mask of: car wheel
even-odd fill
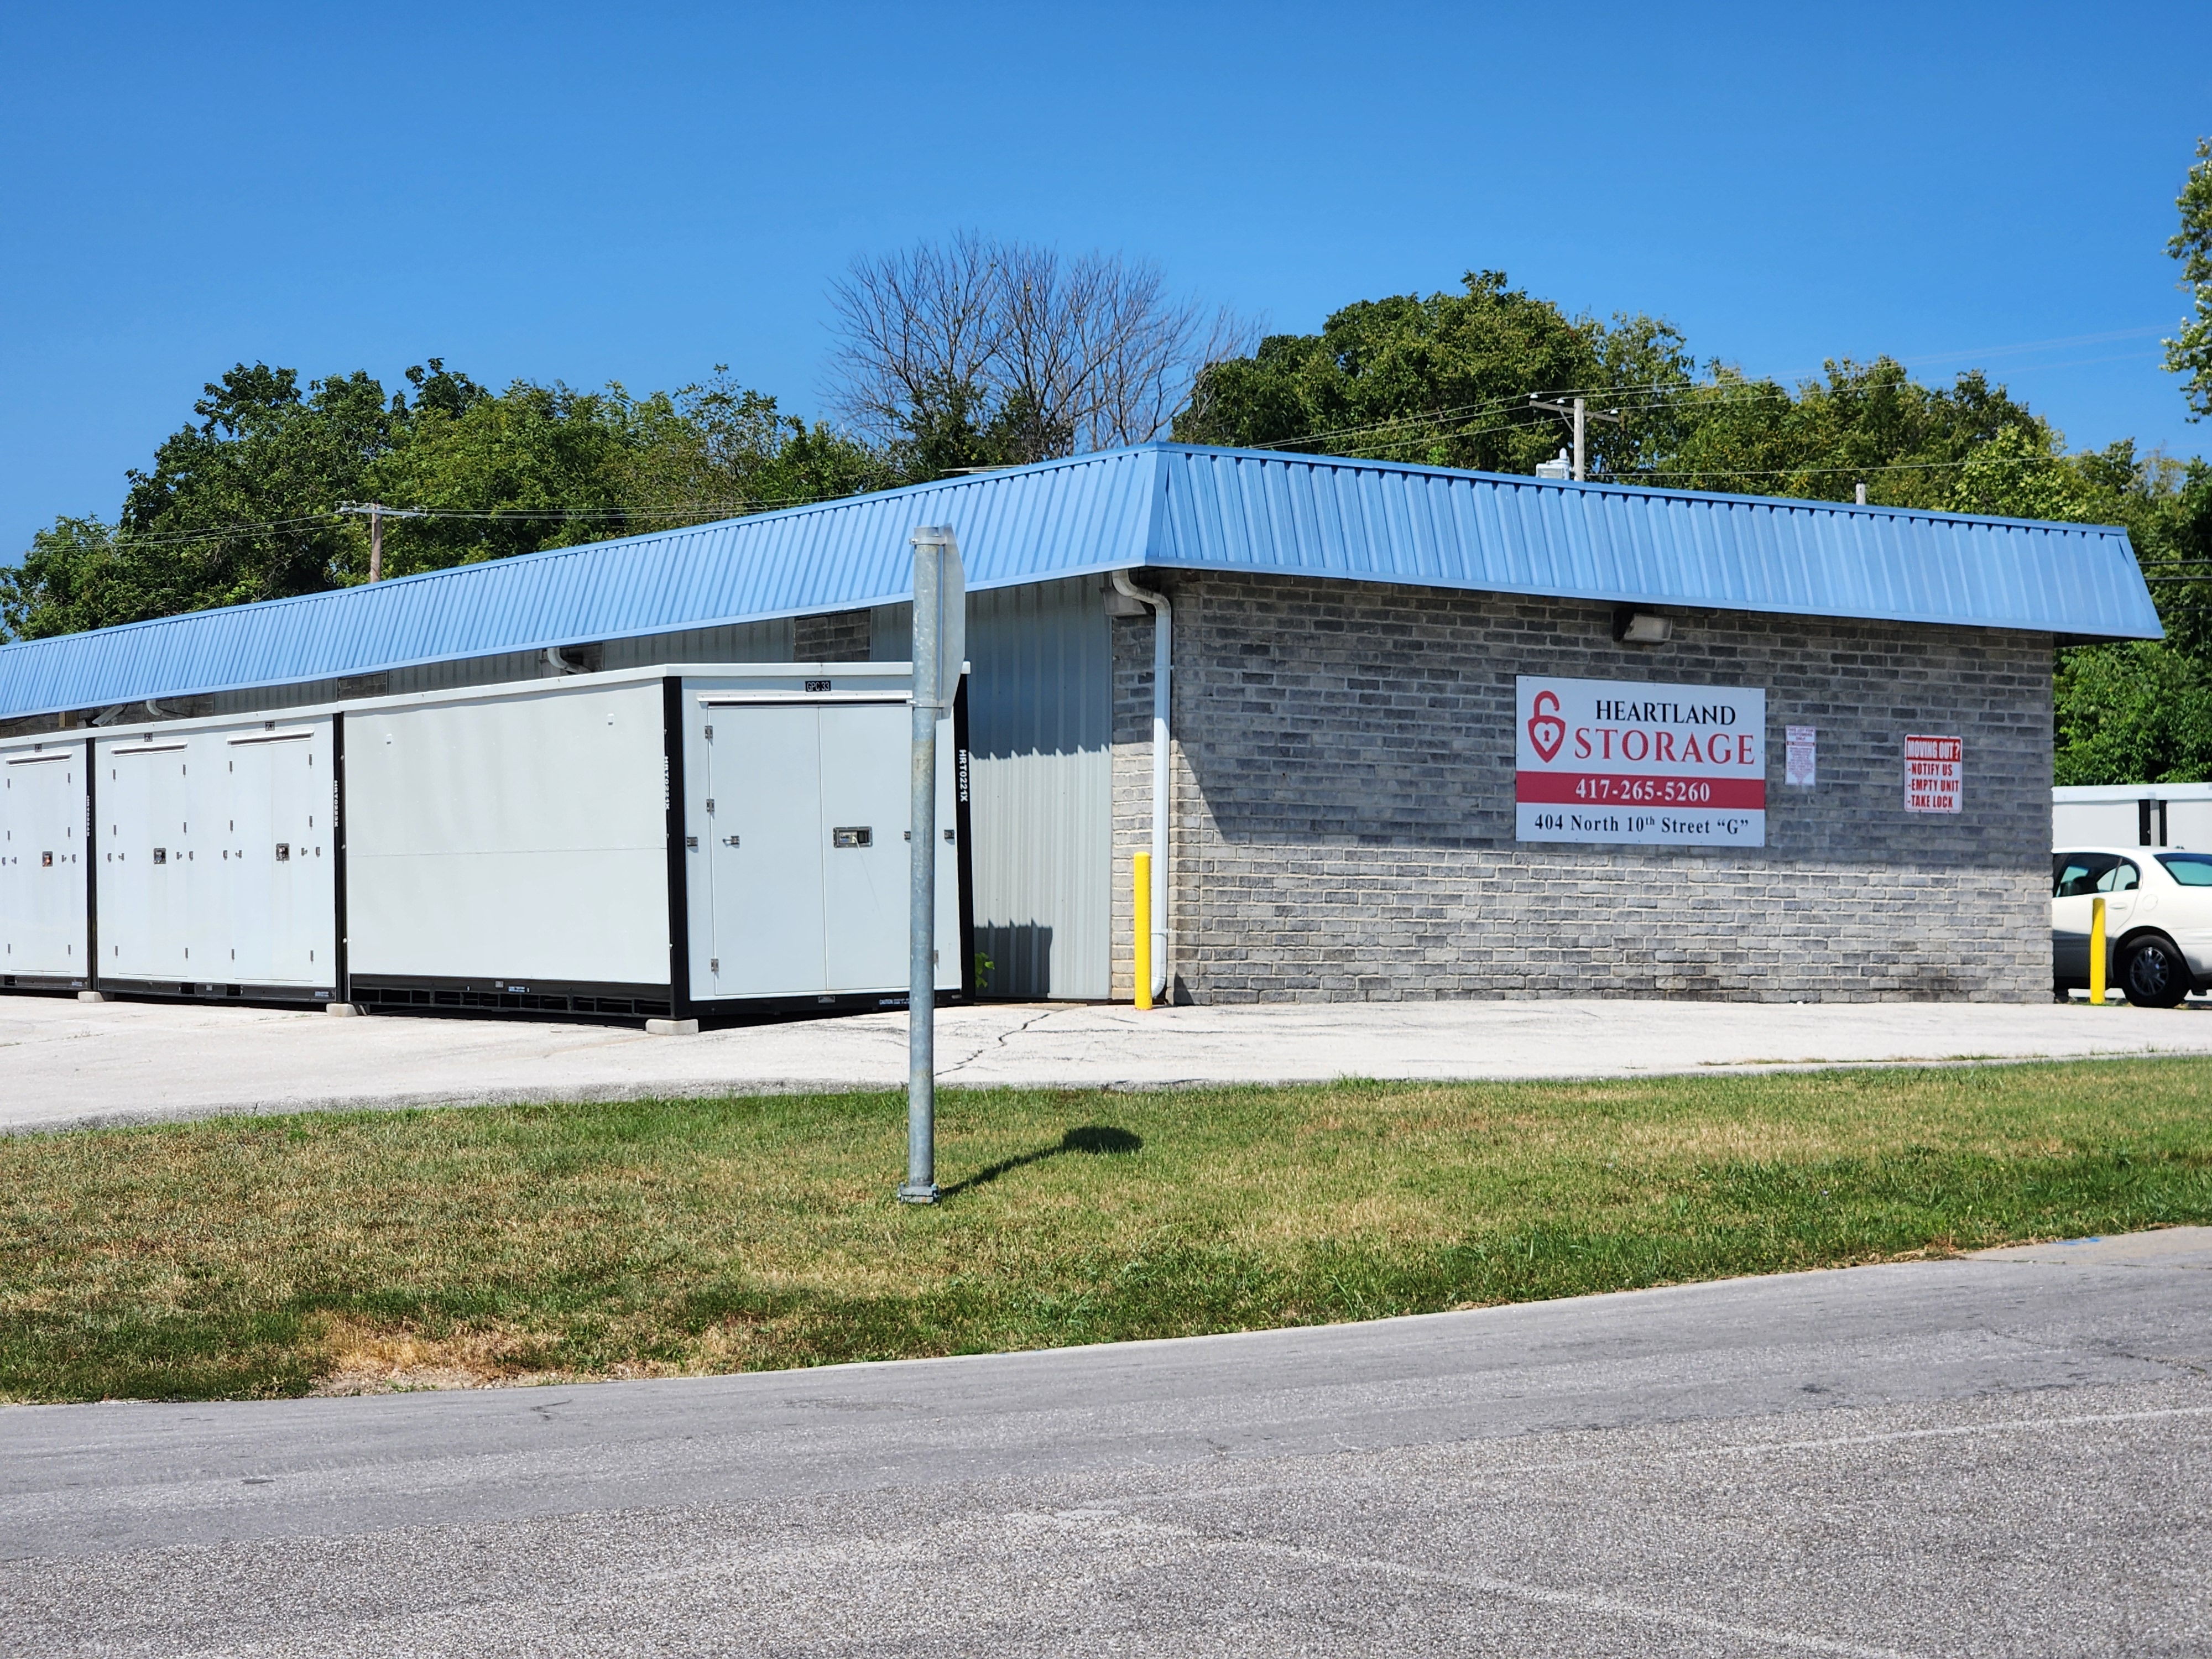
[[[2154,936],[2130,943],[2119,963],[2118,982],[2131,1005],[2168,1009],[2180,1005],[2191,989],[2191,974],[2179,950],[2167,939]]]

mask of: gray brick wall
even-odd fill
[[[871,614],[866,608],[798,617],[793,620],[793,660],[805,662],[859,662],[870,660]]]
[[[1674,641],[1652,648],[1614,644],[1607,605],[1286,578],[1150,573],[1176,603],[1172,926],[1177,1000],[1205,1002],[1624,994],[1771,1000],[2039,1000],[2048,996],[2051,640],[2038,634],[1726,613],[1677,612]],[[1516,842],[1513,811],[1515,678],[1521,674],[1762,686],[1767,693],[1768,810],[1765,848],[1693,850]],[[1129,856],[1149,840],[1152,623],[1140,617],[1115,623],[1115,995],[1131,994]],[[1961,735],[1966,747],[1964,811],[1954,819],[1904,812],[1902,738],[1909,731]],[[1784,726],[1819,729],[1819,787],[1784,786]]]

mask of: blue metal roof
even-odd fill
[[[955,526],[971,588],[995,587],[1127,567],[1238,570],[1626,602],[2045,631],[2081,638],[2158,638],[2162,629],[2124,530],[1530,478],[1382,463],[1164,444],[1100,453],[689,528],[481,563],[376,584],[0,647],[0,718],[349,676],[431,662],[890,603],[910,594],[909,530],[922,523]]]

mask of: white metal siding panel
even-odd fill
[[[349,967],[356,975],[666,984],[669,972],[661,696],[658,682],[568,689],[555,680],[530,693],[349,714],[347,729]]]
[[[1109,992],[1111,880],[1111,660],[1109,629],[1099,580],[1086,578],[970,594],[968,622],[974,898],[977,946],[996,963],[988,988],[994,994],[1057,999],[1105,999]]]

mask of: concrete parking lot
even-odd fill
[[[1976,1004],[1736,1004],[1592,1000],[1435,1003],[1272,1005],[1133,1010],[1126,1006],[994,1004],[941,1012],[937,1042],[941,1079],[947,1086],[1164,1087],[1198,1084],[1313,1082],[1346,1078],[1448,1079],[1630,1075],[1844,1065],[2212,1053],[2212,1010]],[[173,1116],[325,1107],[702,1095],[740,1091],[902,1087],[907,1072],[903,1013],[793,1022],[660,1038],[629,1028],[385,1016],[342,1020],[320,1012],[148,1003],[93,1004],[23,995],[0,997],[0,1130]]]
[[[1038,1352],[674,1381],[272,1402],[18,1407],[0,1413],[0,1651],[61,1656],[1163,1654],[2079,1656],[2212,1650],[2212,1228],[1936,1261],[1735,1281],[1346,1326]]]

